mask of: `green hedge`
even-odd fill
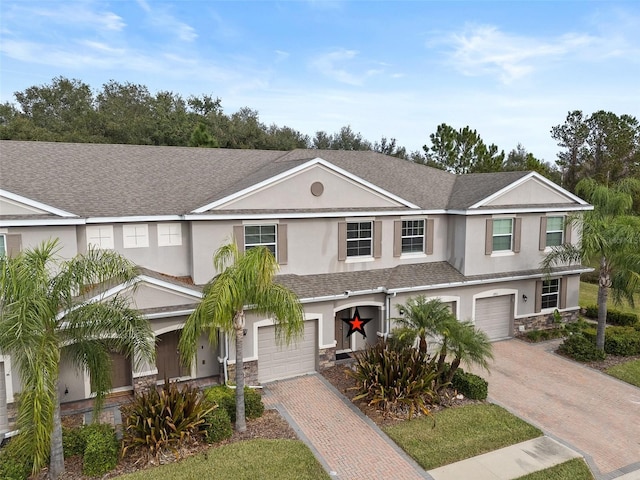
[[[596,349],[595,338],[589,336],[585,333],[581,334],[575,334],[567,337],[559,347],[560,352],[578,361],[584,362],[601,360],[605,358],[605,354],[603,351]]]
[[[638,315],[631,313],[625,313],[618,310],[607,310],[606,322],[611,325],[622,326],[632,326],[638,324]],[[585,316],[595,319],[598,319],[598,305],[590,305],[585,308]]]
[[[219,385],[205,390],[205,395],[206,399],[214,403],[220,407],[226,410],[232,423],[236,422],[235,390],[224,385]],[[254,418],[258,418],[262,416],[264,412],[264,406],[261,395],[257,390],[245,387],[244,393],[245,401],[245,416],[250,419]]]
[[[9,440],[8,444],[0,449],[0,479],[5,480],[26,480],[30,475],[32,468],[32,460],[26,456],[16,448],[19,445],[13,440]]]
[[[101,476],[115,468],[118,462],[118,440],[117,442],[115,431],[111,425],[103,424],[93,424],[90,429],[86,437],[86,446],[84,450],[83,461],[83,474],[90,476]]]
[[[605,342],[604,349],[607,354],[626,356],[640,355],[640,329],[634,326],[608,326],[605,331]],[[588,328],[583,331],[583,335],[591,341],[595,345],[597,333],[596,328]]]
[[[466,397],[471,399],[480,400],[486,400],[488,393],[488,382],[482,378],[472,373],[465,372],[461,369],[458,369],[454,374],[451,385],[455,389]]]
[[[205,416],[205,425],[204,429],[205,434],[205,438],[208,443],[215,443],[231,437],[233,433],[232,422],[227,412],[224,408],[218,407]]]

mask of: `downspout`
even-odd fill
[[[223,367],[224,385],[231,389],[235,389],[237,387],[234,385],[229,385],[228,382],[229,378],[228,377],[228,369],[229,347],[229,338],[227,333],[225,331],[224,336],[225,339],[224,344],[224,357],[217,359],[223,363]],[[248,388],[255,389],[259,389],[264,388],[260,385],[247,385]]]
[[[386,293],[385,318],[385,330],[383,334],[383,337],[386,342],[390,334],[390,328],[391,316],[390,312],[391,302],[391,298],[396,298],[397,292],[391,293]]]

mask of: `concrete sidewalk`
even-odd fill
[[[459,480],[463,479],[484,480],[510,480],[563,463],[574,458],[581,458],[581,455],[547,436],[544,436],[461,461],[428,471],[429,475],[435,480]]]

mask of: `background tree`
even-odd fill
[[[615,302],[626,300],[634,307],[633,295],[640,285],[640,217],[631,215],[633,201],[629,191],[640,191],[640,181],[633,179],[627,179],[612,187],[602,185],[591,179],[583,179],[576,185],[576,193],[594,206],[594,210],[585,212],[580,216],[571,217],[569,222],[579,225],[582,235],[579,245],[567,244],[554,247],[542,262],[543,267],[550,273],[553,266],[571,263],[597,264],[598,280],[598,322],[596,343],[597,349],[604,350],[607,304],[610,289]]]
[[[556,168],[548,163],[538,159],[531,153],[529,152],[519,143],[516,148],[510,151],[505,161],[503,168],[506,171],[534,171],[559,184],[561,181],[561,174]]]
[[[437,127],[436,133],[430,134],[431,146],[423,145],[427,165],[458,174],[501,171],[504,160],[504,151],[498,152],[498,148],[494,143],[487,146],[476,131],[467,126],[458,130],[444,123]]]
[[[640,126],[636,118],[629,115],[617,115],[611,112],[598,111],[586,118],[581,111],[577,110],[568,114],[564,124],[554,126],[551,131],[552,138],[558,141],[558,145],[565,149],[559,153],[556,163],[562,168],[562,185],[573,193],[580,179],[591,178],[603,184],[613,185],[624,178],[631,177],[640,179]]]
[[[66,262],[56,256],[58,241],[49,241],[36,248],[29,249],[12,258],[0,257],[0,351],[11,356],[13,364],[19,373],[22,386],[17,418],[17,427],[20,433],[15,440],[23,452],[32,459],[34,475],[50,459],[49,477],[56,479],[63,475],[64,469],[58,376],[62,359],[67,359],[80,371],[86,370],[90,373],[92,391],[96,393],[93,418],[97,419],[105,396],[110,387],[110,352],[115,351],[132,358],[136,369],[144,361],[152,361],[155,355],[154,336],[148,322],[128,306],[128,301],[118,295],[93,302],[87,301],[88,297],[77,297],[78,292],[87,291],[87,286],[99,286],[109,282],[127,282],[135,277],[136,271],[133,265],[113,251],[91,250]]]
[[[245,252],[239,252],[234,242],[219,248],[214,255],[213,261],[215,269],[218,273],[204,288],[202,301],[188,318],[182,332],[179,343],[182,361],[189,368],[195,359],[198,339],[203,332],[208,331],[211,344],[217,343],[218,330],[235,335],[236,430],[241,432],[246,430],[244,394],[243,344],[246,310],[250,308],[252,312],[274,318],[276,325],[277,340],[289,343],[303,332],[303,309],[296,295],[285,287],[273,281],[278,268],[275,258],[267,248],[263,247],[252,248]]]
[[[395,138],[388,139],[383,136],[379,142],[374,142],[373,146],[373,150],[379,153],[396,157],[398,158],[407,159],[409,158],[405,147],[398,146]]]

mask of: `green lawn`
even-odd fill
[[[580,307],[585,307],[591,305],[597,305],[597,297],[598,285],[584,282],[580,283],[579,301]],[[640,314],[640,293],[635,294],[634,299],[636,306],[635,308],[630,307],[627,302],[616,304],[612,301],[611,292],[607,303],[608,310],[619,310],[623,312]]]
[[[177,463],[169,464],[118,477],[123,480],[154,480],[160,478],[187,480],[201,480],[214,478],[218,480],[254,480],[258,478],[285,480],[317,480],[330,478],[308,448],[302,442],[295,440],[271,440],[257,439],[234,443],[211,449],[205,453],[185,459]]]
[[[606,373],[630,384],[640,387],[640,360],[632,360],[625,363],[614,366],[606,370]]]
[[[529,474],[518,478],[517,480],[593,480],[594,478],[585,462],[580,457],[566,462],[547,469]]]
[[[542,435],[541,431],[516,417],[497,405],[489,404],[481,404],[443,410],[435,414],[436,426],[431,429],[432,421],[424,417],[404,422],[384,429],[391,438],[426,470],[435,468],[534,438]]]

